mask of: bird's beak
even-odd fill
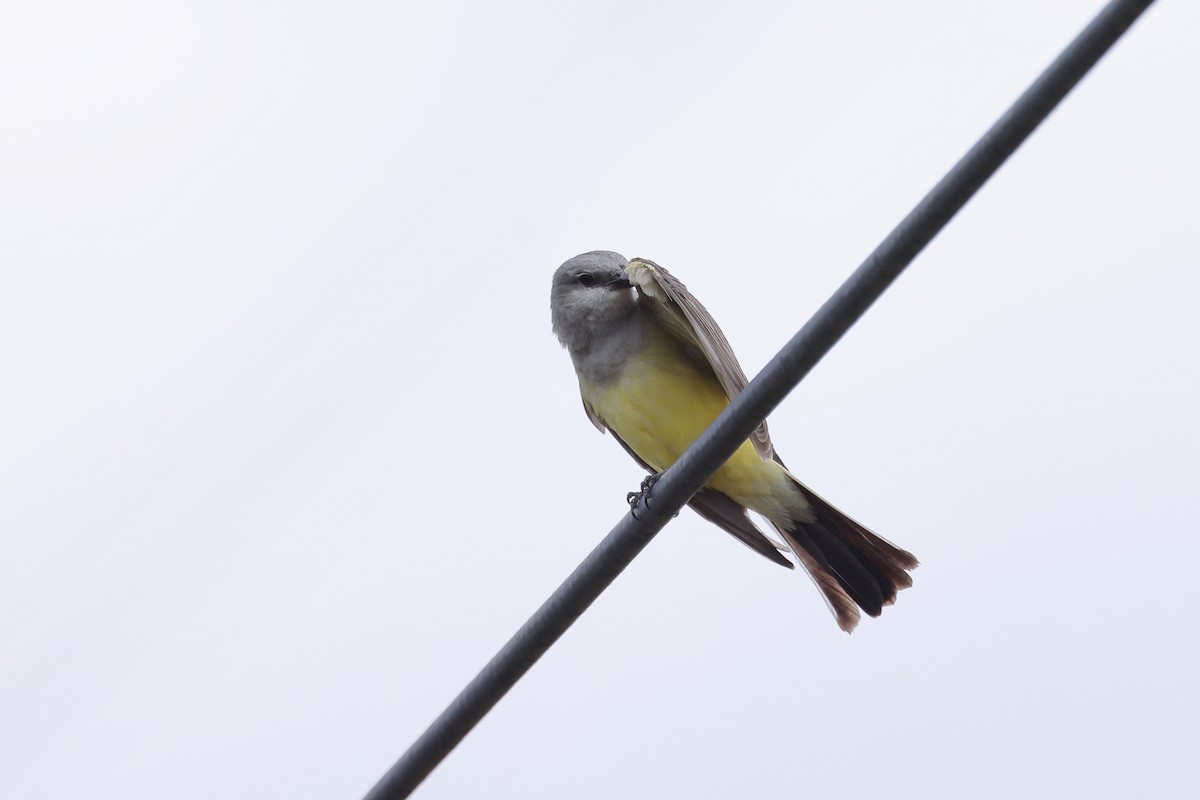
[[[626,276],[622,276],[612,280],[612,281],[604,285],[611,290],[629,289],[633,286]]]

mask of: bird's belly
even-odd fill
[[[603,385],[592,385],[583,387],[594,409],[612,431],[656,472],[665,471],[691,445],[730,402],[713,374],[699,370],[676,352],[659,357],[651,352],[647,357],[632,360],[617,378]],[[746,440],[706,485],[723,492],[742,504],[774,518],[783,515],[790,516],[791,496],[799,494],[785,471],[772,461],[763,461],[750,442]]]
[[[729,403],[714,379],[708,378],[687,364],[647,363],[632,363],[614,380],[605,385],[595,386],[588,394],[597,413],[618,436],[655,470],[661,472],[671,465]]]

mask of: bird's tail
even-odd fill
[[[842,631],[851,632],[860,620],[860,609],[873,617],[879,616],[883,607],[894,603],[898,591],[913,585],[909,571],[917,567],[919,562],[913,555],[871,532],[801,485],[814,513],[814,521],[797,523],[790,529],[776,525],[789,546],[812,577],[830,605]]]

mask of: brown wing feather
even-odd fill
[[[666,297],[666,302],[662,298],[642,296],[650,301],[650,305],[657,317],[671,333],[684,341],[699,347],[728,397],[732,400],[747,385],[748,380],[723,332],[701,303],[689,292],[684,284],[659,265],[646,259],[634,258],[629,266],[644,265]],[[753,433],[751,440],[756,450],[765,461],[772,458],[773,450],[765,420]]]
[[[582,395],[581,392],[581,400],[587,416],[594,426],[602,433],[609,429],[603,420]]]
[[[774,562],[791,570],[795,567],[762,532],[757,528],[747,515],[746,509],[721,492],[711,489],[701,489],[687,504],[702,517],[726,531],[756,552]]]

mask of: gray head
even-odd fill
[[[607,251],[593,251],[576,256],[562,264],[554,274],[551,293],[552,327],[560,342],[572,352],[585,349],[595,335],[608,333],[613,327],[626,319],[636,309],[636,299],[625,271],[626,259],[618,253]]]

